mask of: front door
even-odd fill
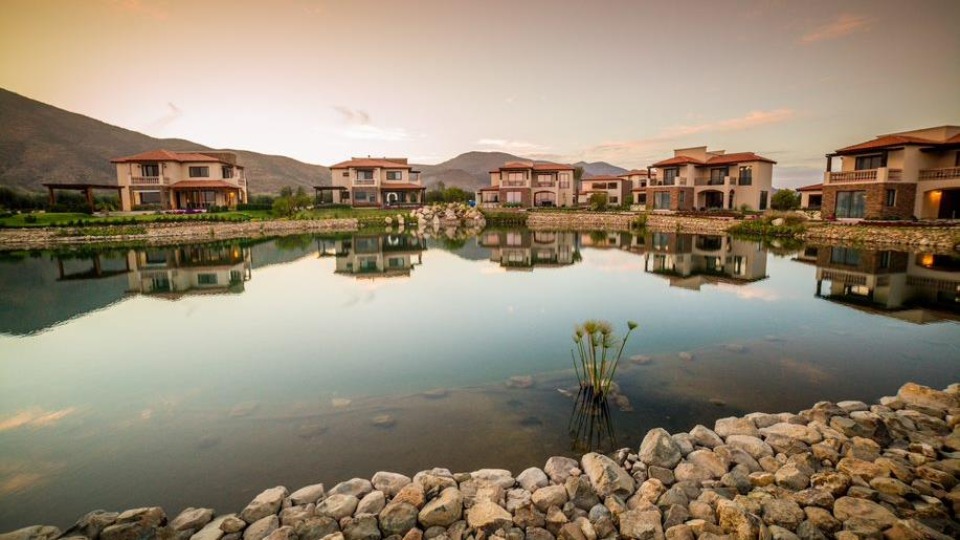
[[[942,191],[938,214],[938,219],[956,219],[960,218],[960,189],[950,189]]]

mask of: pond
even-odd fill
[[[237,511],[265,487],[328,483],[385,470],[411,474],[437,465],[461,472],[489,466],[519,471],[586,448],[636,447],[650,427],[684,431],[719,418],[754,411],[799,411],[820,400],[875,400],[910,380],[942,388],[960,377],[960,260],[942,255],[821,246],[769,247],[760,242],[705,235],[547,232],[487,229],[479,237],[430,239],[400,234],[304,236],[154,248],[0,252],[0,532],[40,522],[65,527],[87,510],[162,505],[171,516],[187,506],[211,506],[222,512]],[[573,326],[590,318],[607,319],[621,336],[629,319],[640,323],[627,344],[608,411],[578,410],[571,354]]]

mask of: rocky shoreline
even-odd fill
[[[459,474],[439,467],[410,476],[380,471],[370,479],[354,478],[327,489],[320,483],[290,491],[281,486],[265,490],[237,513],[216,516],[212,508],[186,508],[170,521],[162,508],[152,507],[113,512],[98,510],[83,516],[65,532],[51,526],[35,526],[0,535],[0,540],[281,540],[474,539],[590,540],[613,538],[660,539],[880,539],[943,539],[960,537],[960,384],[955,383],[941,391],[910,383],[871,406],[858,401],[821,402],[799,413],[757,413],[717,420],[712,430],[699,424],[688,432],[671,434],[660,428],[649,431],[638,448],[624,448],[608,456],[589,452],[578,460],[552,456],[542,468],[532,467],[517,474],[494,468]]]

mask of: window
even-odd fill
[[[525,174],[522,172],[508,172],[507,175],[507,180],[504,185],[513,186],[520,186],[524,185],[525,181]]]
[[[955,161],[954,166],[956,167],[960,167],[960,151],[958,151],[955,156]]]
[[[213,273],[202,273],[197,275],[197,279],[198,285],[215,285],[218,283],[218,279],[217,274]]]
[[[139,191],[140,204],[144,205],[149,204],[161,204],[161,195],[159,191]]]
[[[714,168],[710,170],[710,174],[709,185],[722,185],[726,176],[728,176],[728,168]]]
[[[357,170],[357,181],[373,181],[374,177],[373,176],[373,170]]]
[[[619,185],[615,182],[608,182],[606,186],[607,189],[616,189],[618,186]]]
[[[509,203],[522,203],[522,193],[517,191],[511,191],[506,193],[506,201],[509,205]]]
[[[841,191],[837,193],[835,213],[837,218],[864,218],[866,191]]]
[[[682,211],[685,207],[685,192],[683,191],[679,191],[678,194],[678,209]]]
[[[537,174],[537,183],[541,185],[548,184],[553,184],[553,176],[549,174]]]
[[[885,192],[885,207],[891,207],[895,206],[896,202],[896,189],[886,189]]]
[[[343,171],[342,173],[342,177],[349,177],[349,171]]]
[[[752,166],[740,166],[739,169],[739,185],[743,186],[747,186],[752,185]]]
[[[860,261],[860,252],[855,249],[839,247],[831,247],[830,261],[831,263],[849,266],[858,266]]]
[[[160,176],[160,168],[158,163],[145,163],[141,165],[141,170],[142,176],[147,177],[156,177]]]
[[[386,174],[386,179],[388,180],[397,181],[402,180],[402,171],[387,171]]]
[[[367,191],[354,191],[354,201],[357,203],[376,203],[377,198],[375,192]]]
[[[226,179],[234,177],[233,176],[233,167],[229,166],[222,166],[222,178]]]
[[[572,178],[570,173],[564,172],[560,172],[558,178],[559,176],[559,188],[571,188],[571,182]]]
[[[886,269],[890,267],[891,261],[891,251],[882,251],[878,254],[880,255],[879,264],[880,268]]]
[[[675,180],[678,175],[678,168],[669,168],[664,170],[663,185],[675,185]]]
[[[766,210],[768,202],[768,191],[761,191],[760,193],[759,210]]]
[[[609,203],[612,204],[619,204],[617,196],[610,196],[609,199]]]
[[[509,246],[522,246],[522,237],[521,233],[517,232],[508,232],[506,236],[506,244]]]
[[[669,209],[671,200],[670,193],[668,192],[654,192],[654,209]]]
[[[405,266],[405,262],[403,258],[399,257],[392,257],[388,259],[388,267],[394,269],[398,268],[402,268]]]
[[[202,177],[204,178],[209,177],[209,166],[190,166],[188,171],[189,177],[194,178]]]
[[[884,157],[881,153],[876,155],[860,156],[856,157],[855,166],[855,170],[863,170],[876,169],[884,166]]]

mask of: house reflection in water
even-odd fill
[[[402,277],[409,276],[414,267],[422,264],[422,253],[426,248],[425,240],[414,235],[398,234],[389,234],[385,235],[355,235],[345,238],[333,240],[333,246],[336,259],[335,274],[351,275],[358,279],[368,279]]]
[[[120,252],[104,252],[95,252],[89,256],[75,257],[63,255],[56,257],[58,272],[57,281],[69,281],[99,279],[108,278],[125,274],[130,271],[129,260]]]
[[[667,277],[671,286],[699,290],[702,285],[722,283],[741,285],[761,280],[766,278],[767,254],[760,243],[735,239],[727,236],[654,232],[647,233],[642,242],[638,240],[631,242],[632,251],[646,251],[644,267],[646,272]]]
[[[128,278],[128,292],[142,294],[171,299],[176,299],[189,294],[218,294],[243,292],[245,282],[251,279],[252,273],[251,249],[237,245],[199,245],[170,248],[152,248],[130,251],[127,256],[130,272]]]
[[[960,259],[948,255],[916,254],[884,250],[871,250],[828,246],[824,247],[808,247],[805,251],[805,259],[816,253],[816,295],[827,300],[874,313],[882,314],[918,324],[948,320],[960,320]],[[824,281],[830,282],[826,287]]]
[[[571,232],[515,230],[505,231],[486,231],[481,235],[479,243],[483,247],[490,248],[490,260],[508,270],[521,271],[531,271],[535,268],[558,267],[572,265],[580,261],[581,257],[576,234]]]

